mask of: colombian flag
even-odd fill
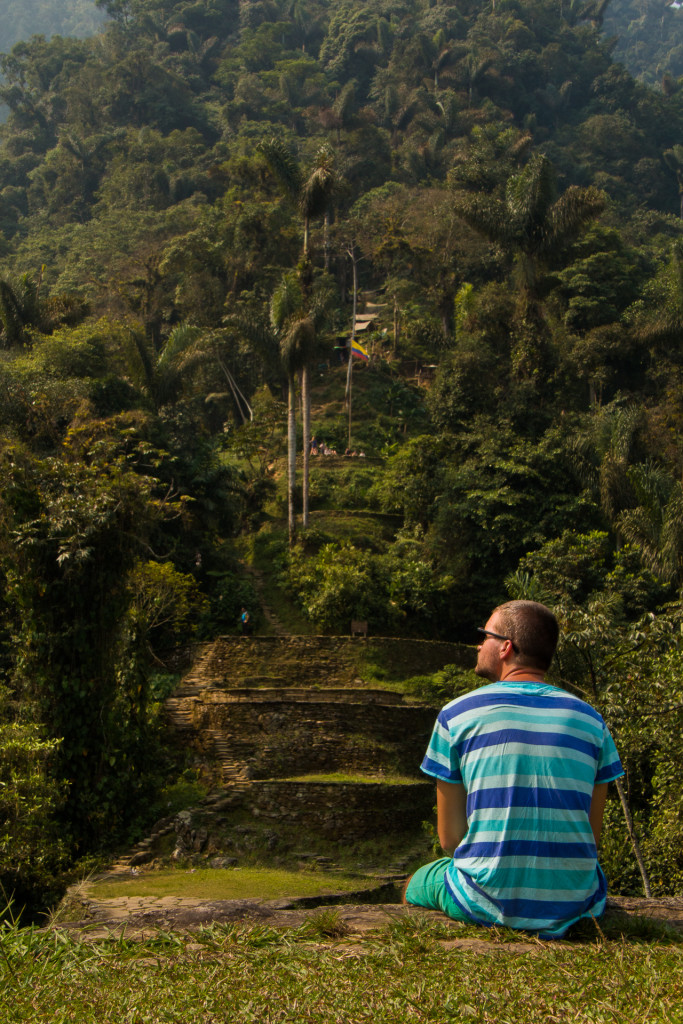
[[[351,344],[351,349],[352,355],[357,357],[365,361],[369,361],[369,356],[367,351],[365,347],[360,343],[356,339]]]

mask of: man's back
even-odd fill
[[[571,922],[589,913],[602,913],[607,886],[599,864],[589,816],[594,785],[616,778],[622,770],[612,739],[600,715],[586,703],[561,690],[540,682],[508,681],[485,686],[448,704],[440,713],[422,768],[427,774],[447,782],[462,783],[467,793],[467,832],[446,872],[446,888],[467,917],[481,922],[534,930],[549,936],[561,934]]]

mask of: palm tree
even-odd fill
[[[156,410],[175,401],[181,391],[184,379],[200,365],[207,362],[213,355],[207,345],[205,332],[197,326],[185,323],[174,327],[158,354],[142,332],[131,329],[128,334],[128,345],[125,353],[129,374],[138,387],[147,393]]]
[[[673,243],[671,251],[671,258],[667,267],[658,282],[660,290],[656,296],[656,302],[637,316],[635,323],[635,331],[641,341],[655,348],[662,348],[669,352],[673,349],[680,349],[683,338],[683,252],[680,243]]]
[[[520,280],[512,332],[512,366],[516,379],[537,387],[543,377],[551,373],[552,361],[551,332],[548,327],[541,302],[547,278],[543,273],[544,268],[557,260],[564,249],[577,237],[584,225],[597,216],[604,206],[604,195],[594,187],[582,188],[572,186],[557,198],[554,168],[544,155],[534,155],[522,171],[508,178],[503,199],[476,194],[460,194],[455,197],[455,212],[472,227],[500,246],[514,262]]]
[[[634,490],[631,472],[638,455],[638,450],[644,424],[644,413],[641,406],[633,405],[622,407],[611,405],[595,411],[591,417],[586,432],[575,441],[573,447],[573,461],[578,476],[589,489],[601,508],[608,522],[617,532],[618,544],[622,511],[634,504]]]
[[[633,466],[628,473],[635,492],[637,506],[622,512],[618,520],[619,528],[628,541],[638,546],[644,564],[662,580],[676,585],[680,591],[683,586],[683,487],[664,470],[649,463]]]
[[[42,289],[42,283],[44,267],[42,267],[36,280],[30,273],[25,273],[17,280],[0,278],[0,347],[9,348],[30,345],[33,333],[50,334],[60,325],[74,326],[83,320],[88,312],[87,304],[72,294],[50,295]]]
[[[261,143],[260,149],[269,167],[277,179],[284,194],[295,204],[303,219],[303,235],[302,258],[299,265],[298,274],[302,295],[302,320],[308,320],[315,330],[314,319],[312,315],[312,286],[313,276],[310,255],[310,224],[312,219],[324,217],[326,238],[331,202],[338,185],[332,150],[327,145],[319,146],[311,167],[306,174],[285,145],[278,139],[274,139]],[[303,428],[303,460],[302,517],[304,530],[308,526],[309,516],[310,401],[309,363],[314,349],[314,338],[301,349],[303,360],[299,366],[302,382]],[[292,457],[290,452],[289,459],[291,465]],[[292,527],[290,522],[290,539]]]
[[[316,152],[313,164],[307,176],[303,180],[299,196],[298,203],[304,222],[303,254],[306,258],[309,254],[309,232],[311,219],[323,217],[326,229],[329,222],[330,205],[338,184],[337,176],[334,164],[334,154],[328,145],[321,145]]]
[[[312,319],[304,313],[304,297],[297,274],[291,271],[284,274],[280,284],[271,298],[271,323],[279,339],[281,359],[288,378],[288,530],[290,547],[294,542],[296,533],[295,494],[296,470],[296,379],[309,359],[315,342],[315,327]]]
[[[543,155],[535,155],[521,172],[508,179],[504,200],[459,195],[455,201],[455,211],[466,222],[517,259],[522,271],[523,287],[531,297],[539,294],[540,268],[570,244],[585,225],[599,215],[604,206],[604,194],[595,188],[571,186],[557,199],[555,174],[551,162]]]
[[[475,49],[469,49],[465,57],[460,63],[460,69],[466,81],[468,93],[468,109],[471,108],[474,99],[476,86],[484,76],[496,59],[497,56],[495,52],[491,51],[484,53],[480,53]]]
[[[303,255],[300,275],[304,289],[305,304],[310,313],[312,304],[311,288],[313,275],[309,251],[309,232],[311,219],[322,216],[324,221],[325,262],[327,266],[329,213],[331,200],[337,186],[337,179],[332,151],[326,146],[321,146],[317,151],[312,169],[303,183],[299,200],[299,205],[304,221]],[[303,445],[302,521],[304,530],[309,526],[309,469],[311,428],[310,370],[309,365],[314,346],[314,338],[309,349],[309,353],[302,365]]]
[[[666,150],[663,154],[663,158],[668,167],[676,174],[679,194],[679,216],[683,220],[683,146],[676,144],[672,149]]]

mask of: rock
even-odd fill
[[[163,817],[156,822],[152,827],[151,832],[153,834],[158,833],[166,829],[174,823],[175,817],[172,815]]]
[[[208,832],[206,828],[201,828],[193,832],[192,846],[193,852],[201,852],[208,840]]]
[[[153,859],[154,855],[151,850],[142,850],[134,854],[129,861],[129,865],[133,867],[148,863]]]
[[[274,850],[280,843],[280,837],[277,832],[268,829],[263,836],[265,842],[266,848],[270,851]]]

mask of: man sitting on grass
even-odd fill
[[[483,629],[475,673],[492,682],[454,700],[440,711],[421,770],[437,779],[437,815],[439,840],[444,850],[453,854],[418,869],[407,882],[403,900],[408,903],[440,910],[456,920],[530,930],[550,939],[561,936],[579,918],[600,915],[605,909],[607,882],[596,857],[609,782],[624,774],[612,737],[599,713],[582,700],[544,681],[557,645],[559,624],[549,609],[533,601],[511,601],[496,608]]]

